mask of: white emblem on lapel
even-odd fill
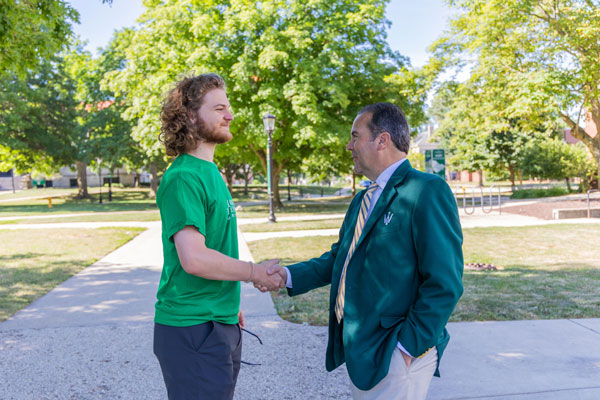
[[[388,213],[384,215],[384,223],[386,226],[390,223],[392,219],[394,214],[392,212],[388,212]]]

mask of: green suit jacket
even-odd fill
[[[339,239],[330,250],[318,258],[288,266],[291,274],[293,288],[288,290],[289,295],[294,296],[331,283],[328,345],[326,355],[326,369],[331,371],[345,362],[350,378],[355,386],[362,390],[370,390],[387,375],[393,351],[398,341],[414,356],[420,356],[435,345],[438,351],[438,363],[450,338],[445,326],[463,291],[462,278],[463,266],[462,233],[455,199],[446,182],[438,176],[416,171],[406,159],[397,169],[389,180],[368,219],[354,253],[347,267],[344,316],[342,325],[338,324],[333,310],[343,267],[352,239],[364,191],[355,196],[350,205],[339,233]],[[438,368],[434,374],[439,376]]]

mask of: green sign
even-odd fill
[[[445,179],[445,153],[444,149],[435,149],[431,150],[425,150],[425,162],[426,172],[438,175]]]

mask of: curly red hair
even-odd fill
[[[211,90],[216,89],[225,89],[225,82],[218,74],[212,73],[207,73],[192,77],[187,77],[180,81],[176,85],[167,95],[163,103],[161,114],[161,119],[162,125],[159,140],[165,145],[167,155],[172,156],[176,156],[196,147],[199,141],[203,139],[199,134],[198,129],[194,129],[194,124],[190,119],[190,115],[198,110],[202,104],[205,94]]]

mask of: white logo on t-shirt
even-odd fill
[[[236,214],[235,205],[232,199],[231,199],[226,202],[228,202],[228,206],[227,219],[228,221],[237,215]]]

